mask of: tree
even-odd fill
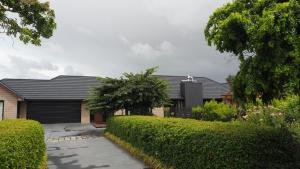
[[[0,0],[0,33],[4,33],[9,36],[17,37],[26,44],[31,43],[35,45],[41,45],[41,37],[45,38],[49,38],[53,35],[53,30],[56,28],[56,24],[54,20],[55,16],[54,11],[49,8],[49,2],[42,3],[37,0]]]
[[[279,98],[284,97],[289,92],[300,94],[300,90],[300,29],[300,0],[236,0],[226,4],[214,12],[210,17],[205,30],[205,35],[209,45],[215,45],[220,52],[230,52],[237,56],[241,63],[239,71],[235,77],[233,83],[233,93],[235,98],[242,102],[250,101],[255,102],[256,98],[260,97],[264,103],[268,103],[274,98]]]
[[[121,99],[124,93],[122,89],[120,88],[124,86],[124,80],[120,79],[108,78],[98,78],[99,82],[99,86],[96,87],[91,90],[88,98],[87,99],[88,106],[91,112],[92,113],[101,112],[105,113],[109,113],[114,112],[120,109],[124,109],[127,105],[124,105],[124,99]]]
[[[112,78],[101,78],[99,79],[101,82],[99,86],[92,89],[90,95],[87,99],[89,109],[93,112],[99,112],[112,113],[120,109],[124,109],[127,116],[130,111],[130,114],[151,115],[153,107],[160,107],[170,102],[169,101],[167,90],[168,85],[166,81],[162,80],[157,77],[153,75],[157,68],[151,68],[143,72],[135,74],[133,73],[124,73],[122,77],[118,79]]]

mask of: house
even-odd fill
[[[0,82],[0,119],[9,119],[24,118],[36,120],[42,123],[90,123],[91,116],[89,111],[87,108],[84,100],[88,95],[90,89],[100,83],[95,77],[89,76],[66,76],[62,75],[49,80],[29,79],[2,79]],[[186,110],[197,104],[202,105],[205,101],[213,99],[221,101],[222,99],[222,95],[229,91],[228,89],[220,83],[204,77],[196,77],[192,80],[186,80],[186,76],[168,76],[156,75],[161,79],[166,80],[169,84],[169,95],[173,103],[172,109],[180,114],[180,110]],[[163,116],[163,108],[156,108],[153,113],[162,116]]]

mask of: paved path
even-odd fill
[[[45,125],[45,135],[47,147],[48,159],[48,168],[51,169],[143,169],[148,168],[141,161],[137,160],[121,149],[119,147],[102,136],[103,132],[103,129],[96,129],[90,125],[72,124],[53,124],[49,125]]]

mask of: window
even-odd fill
[[[0,120],[2,120],[4,115],[4,101],[0,100]]]

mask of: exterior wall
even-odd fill
[[[85,102],[82,102],[81,105],[81,123],[84,124],[89,124],[90,122],[90,111],[89,111]]]
[[[125,110],[121,109],[117,111],[113,114],[116,115],[125,115]]]
[[[16,119],[17,117],[17,107],[18,97],[14,94],[2,86],[0,84],[0,100],[3,100],[4,102],[4,119]]]
[[[164,117],[164,108],[163,107],[159,107],[157,108],[153,108],[152,113],[155,115],[153,116]],[[116,115],[125,115],[125,110],[122,109],[117,111],[113,114]]]
[[[157,108],[153,108],[152,113],[153,111],[154,116],[163,117],[164,117],[164,108],[163,107],[159,107]]]
[[[27,118],[27,103],[25,102],[21,102],[20,105],[20,111],[19,109],[20,113],[20,118],[25,119]]]

